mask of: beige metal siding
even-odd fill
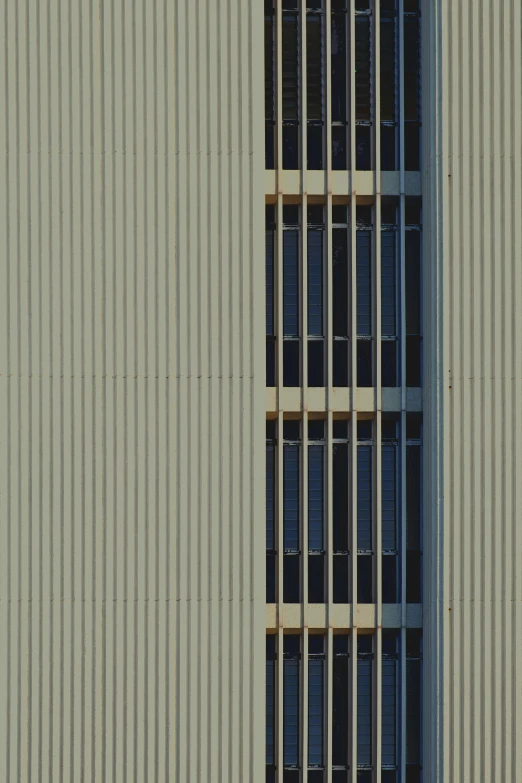
[[[520,492],[522,428],[522,187],[521,86],[522,80],[521,3],[504,0],[424,0],[424,188],[425,226],[424,281],[425,321],[425,478],[425,780],[434,782],[522,781],[522,501]]]
[[[136,2],[1,1],[0,17],[2,47],[1,120],[1,428],[0,670],[1,674],[0,777],[7,781],[259,781],[264,779],[264,556],[263,520],[264,436],[263,248],[262,5],[256,0],[140,0]]]

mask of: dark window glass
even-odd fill
[[[283,231],[283,272],[284,276],[283,285],[283,312],[284,334],[288,336],[299,336],[299,231],[291,229]]]
[[[307,132],[308,168],[317,170],[324,168],[323,153],[323,140],[324,106],[323,87],[324,81],[323,66],[324,58],[323,13],[307,13],[307,109],[308,127]],[[313,8],[319,11],[319,4]]]
[[[285,443],[283,447],[284,471],[283,514],[284,536],[284,545],[285,551],[292,552],[299,552],[299,528],[300,506],[299,500],[300,488],[300,446],[297,444],[289,444]]]
[[[325,421],[321,419],[322,420],[308,420],[308,440],[318,440],[320,441],[325,439]]]
[[[346,4],[342,2],[332,3],[331,26],[331,94],[332,144],[332,169],[337,170],[347,169],[347,136],[348,98],[347,66],[348,60],[348,26],[346,10]]]
[[[373,603],[373,581],[372,564],[373,558],[371,554],[358,554],[357,561],[357,599],[359,603]]]
[[[273,387],[277,384],[275,382],[276,376],[276,341],[274,337],[266,337],[266,387]]]
[[[372,335],[372,329],[371,284],[371,232],[368,230],[358,230],[356,238],[356,267],[357,289],[357,335]]]
[[[308,556],[308,603],[324,603],[325,599],[325,555],[322,553],[314,552]]]
[[[381,344],[381,363],[382,383],[383,387],[397,387],[398,368],[397,365],[398,342],[395,340],[383,340]]]
[[[323,230],[316,228],[312,229],[308,228],[308,263],[307,267],[308,271],[308,336],[323,336],[324,332],[324,320],[323,309],[324,305],[323,256]]]
[[[300,341],[296,339],[292,340],[284,340],[283,345],[283,385],[287,387],[300,387]]]
[[[266,443],[266,548],[269,550],[275,550],[275,533],[274,529],[275,513],[275,443],[272,441]]]
[[[371,767],[373,761],[372,752],[372,679],[373,657],[371,653],[362,652],[358,652],[357,671],[357,760],[358,766],[367,766]]]
[[[333,548],[334,552],[348,552],[348,488],[349,484],[348,457],[348,443],[333,443]]]
[[[420,170],[420,123],[421,119],[420,112],[421,107],[420,96],[420,19],[416,13],[404,15],[404,77],[405,165],[405,170]]]
[[[406,302],[406,333],[409,335],[421,335],[421,275],[420,254],[421,232],[408,230],[405,236],[405,270]]]
[[[387,767],[396,767],[398,755],[397,751],[399,716],[398,712],[399,692],[397,642],[397,632],[383,632],[382,679],[382,766]]]
[[[266,765],[275,765],[275,689],[276,669],[275,636],[266,636],[266,754]]]
[[[372,547],[372,445],[357,445],[357,523],[358,549],[361,550],[371,551]]]
[[[407,549],[406,572],[406,600],[410,603],[420,603],[421,599],[422,573],[421,568],[422,561],[421,554],[421,493],[422,449],[421,445],[407,444],[406,449],[406,545]]]
[[[308,539],[309,551],[324,551],[324,493],[324,446],[315,444],[308,446]]]
[[[323,387],[325,384],[325,363],[324,350],[325,344],[323,340],[308,339],[308,385],[311,387]]]
[[[349,345],[348,340],[343,339],[333,341],[332,349],[333,371],[333,386],[344,387],[348,386],[348,357]]]
[[[288,644],[287,639],[293,638],[284,636],[283,686],[283,758],[285,766],[298,766],[300,745],[299,728],[300,721],[299,708],[299,692],[300,670],[299,651],[295,652],[295,646]]]
[[[274,17],[273,8],[271,3],[265,3],[265,121],[266,125],[265,142],[265,167],[268,169],[273,169],[275,165],[275,79],[274,32]]]
[[[396,262],[397,258],[396,247],[396,243],[397,235],[395,230],[383,230],[381,233],[381,323],[383,336],[396,336],[397,332],[397,271]]]
[[[371,387],[373,384],[373,371],[372,350],[373,342],[369,339],[359,339],[357,342],[357,385],[360,387]]]
[[[406,665],[406,758],[407,770],[411,764],[414,771],[421,762],[422,711],[421,706],[422,682],[422,666],[420,651],[415,651],[412,657],[407,656]],[[407,646],[409,636],[411,631],[407,630]]]
[[[319,658],[309,654],[308,669],[308,762],[309,766],[313,765],[322,766],[324,762],[324,685],[324,653]]]
[[[300,556],[296,553],[289,553],[284,555],[283,564],[283,602],[295,604],[300,602]]]
[[[420,337],[416,336],[407,336],[406,341],[406,387],[421,387],[421,356],[422,342]]]
[[[397,537],[398,523],[398,444],[396,443],[383,442],[381,450],[382,456],[382,550],[396,551],[398,547]]]
[[[355,76],[356,98],[356,120],[360,120],[370,122],[372,118],[372,108],[371,57],[371,17],[367,15],[357,15],[355,19],[355,64],[356,72]]]
[[[381,168],[385,171],[395,170],[398,166],[396,123],[397,119],[397,76],[398,68],[397,45],[397,22],[395,5],[393,1],[386,3],[381,3],[380,34],[381,122]]]
[[[266,558],[266,603],[276,603],[276,557],[275,553],[267,553]]]
[[[334,645],[333,658],[332,721],[332,762],[334,766],[348,767],[348,745],[349,717],[348,712],[349,700],[348,635],[333,636]]]
[[[282,99],[283,121],[283,169],[297,169],[299,165],[299,121],[300,117],[299,104],[299,59],[300,55],[299,48],[299,38],[298,13],[283,13],[282,20]]]
[[[349,285],[348,272],[348,228],[332,228],[332,307],[333,336],[338,337],[347,337],[349,333],[348,322]]]
[[[274,335],[274,254],[275,234],[274,205],[266,205],[265,256],[266,306],[266,335]]]
[[[338,553],[333,553],[333,603],[349,603],[349,585],[348,558],[348,554]]]
[[[356,130],[356,166],[357,170],[371,170],[372,165],[371,160],[371,127],[368,125],[357,125]]]

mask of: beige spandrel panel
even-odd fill
[[[264,693],[264,580],[263,505],[265,388],[262,298],[254,294],[263,288],[263,173],[261,4],[254,0],[99,2],[1,0],[0,6],[1,68],[0,177],[1,293],[0,364],[1,442],[0,651],[0,777],[7,781],[257,781],[263,779]]]
[[[521,494],[522,406],[522,137],[521,132],[522,32],[520,4],[503,0],[478,0],[456,3],[446,0],[423,2],[424,295],[425,309],[425,476],[424,717],[425,779],[431,782],[522,781],[522,498]]]

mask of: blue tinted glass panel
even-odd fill
[[[300,447],[296,444],[285,444],[283,448],[284,456],[284,506],[283,513],[284,517],[283,521],[284,525],[284,547],[286,551],[299,551],[299,467]]]
[[[283,698],[283,757],[285,765],[299,765],[299,660],[285,660],[283,663],[283,687],[284,691]]]
[[[359,659],[357,663],[357,761],[358,765],[369,766],[372,764],[372,661],[367,659]]]
[[[268,443],[266,446],[266,548],[272,551],[275,547],[274,527],[275,511],[275,447],[273,443]]]
[[[382,660],[382,766],[395,766],[397,761],[397,727],[398,723],[397,706],[398,701],[397,662],[396,660]]]
[[[274,244],[274,233],[272,229],[266,230],[266,243],[265,241],[266,252],[265,257],[266,261],[265,265],[266,279],[266,335],[274,335]]]
[[[275,764],[275,759],[274,749],[275,743],[275,660],[267,660],[266,663],[266,764]]]
[[[308,687],[309,685],[308,704],[308,764],[322,766],[324,762],[324,660],[320,659],[310,659],[309,664]]]
[[[288,336],[299,336],[299,310],[298,301],[299,279],[298,262],[299,264],[299,235],[297,230],[285,230],[283,233],[283,270],[284,274],[283,289],[283,310],[284,334]]]
[[[357,334],[363,336],[370,336],[372,332],[371,305],[371,235],[370,231],[358,230],[356,238],[356,251],[357,305]]]
[[[311,336],[323,336],[323,328],[323,230],[308,230],[308,334]]]
[[[396,336],[397,329],[396,322],[396,231],[381,231],[381,314],[382,336]]]
[[[357,524],[358,546],[359,550],[372,550],[372,447],[369,445],[358,445],[357,450]]]
[[[382,448],[382,549],[397,550],[397,545],[398,490],[397,492],[398,472],[397,446],[394,444],[383,443]]]
[[[308,524],[309,546],[309,551],[322,551],[324,548],[324,447],[320,445],[310,445],[308,448]]]

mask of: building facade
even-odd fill
[[[516,0],[163,0],[18,3],[2,0],[1,158],[2,228],[1,430],[0,667],[1,678],[0,767],[6,781],[206,781],[210,783],[422,783],[522,781],[522,504],[519,490],[522,386],[522,12]]]

